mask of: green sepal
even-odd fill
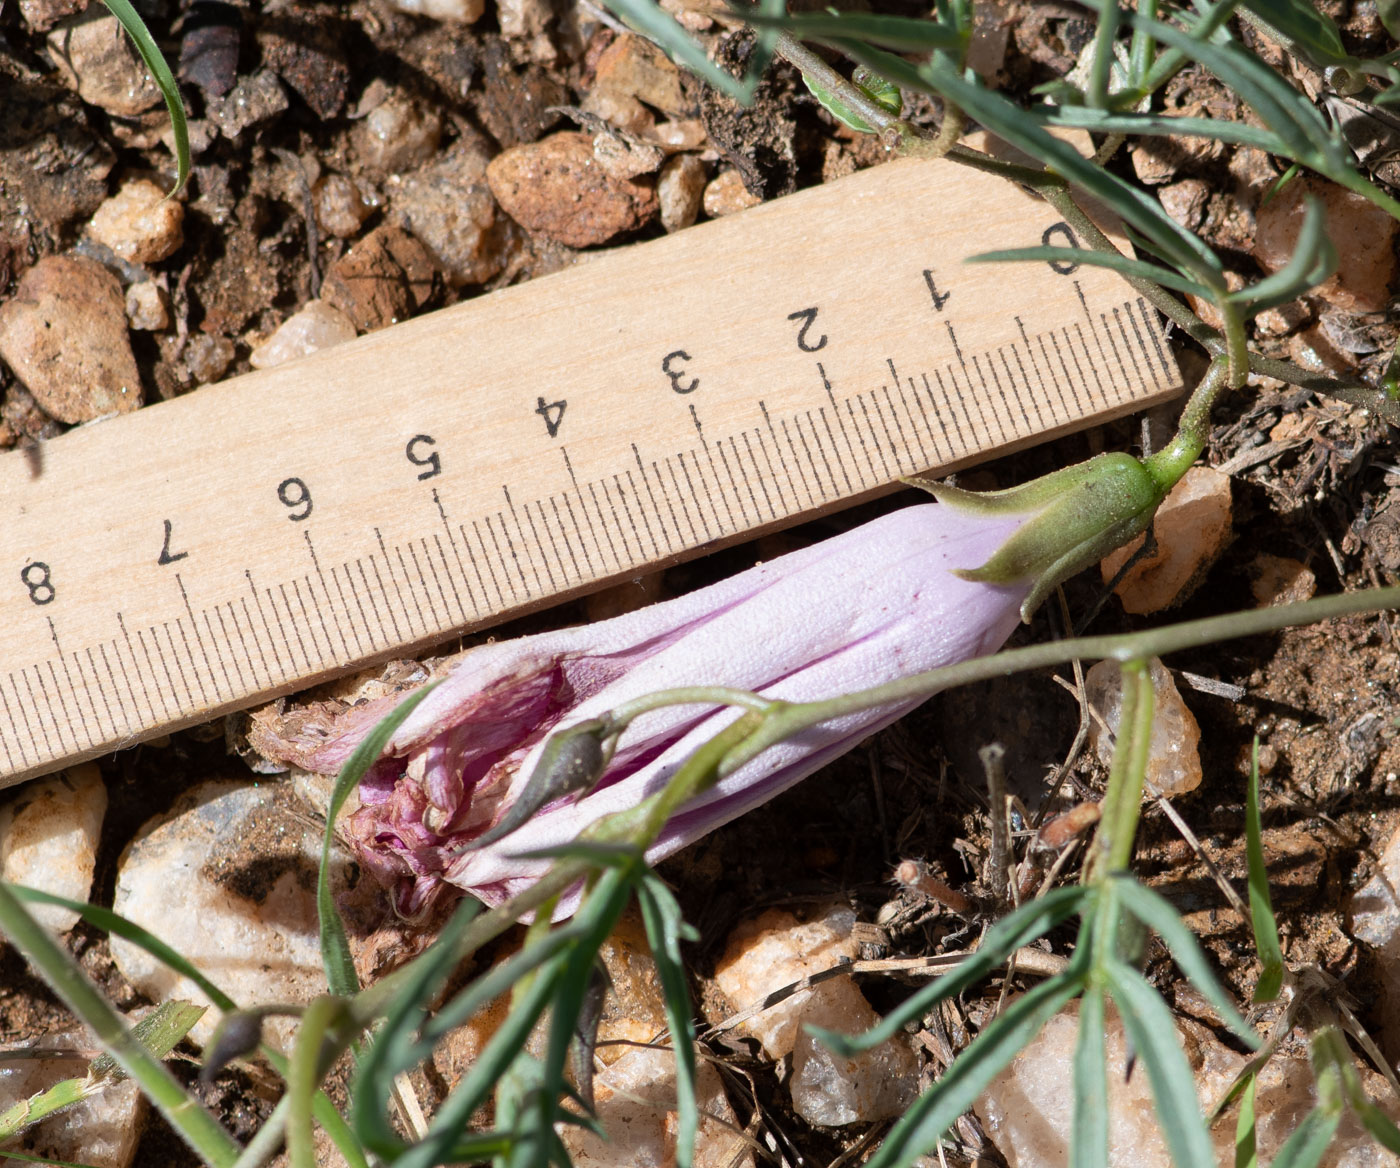
[[[911,480],[944,504],[978,515],[1010,517],[1029,514],[1030,518],[979,568],[957,570],[955,574],[967,580],[1007,586],[1032,580],[1032,590],[1020,608],[1026,622],[1057,584],[1098,560],[1146,529],[1166,493],[1139,460],[1124,453],[1107,453],[1009,489],[978,494],[942,484]]]

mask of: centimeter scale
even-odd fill
[[[1146,406],[1181,388],[1158,316],[1115,275],[1068,262],[962,267],[964,257],[987,248],[1078,242],[1050,208],[1003,181],[947,163],[905,159],[374,333],[356,341],[0,455],[0,786],[185,726],[680,559],[870,497],[911,473],[942,472]]]

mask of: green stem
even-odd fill
[[[724,759],[719,777],[731,774],[762,751],[808,727],[854,712],[930,696],[944,689],[1084,659],[1112,659],[1124,662],[1198,647],[1226,639],[1263,634],[1298,625],[1400,606],[1400,586],[1336,595],[1302,603],[1229,614],[1132,633],[1078,638],[1029,646],[930,670],[848,695],[791,706],[768,717],[760,727]]]
[[[239,1154],[239,1146],[213,1116],[188,1094],[161,1060],[154,1058],[130,1033],[122,1019],[51,935],[31,916],[7,885],[0,881],[0,929],[30,961],[74,1014],[95,1033],[96,1037],[195,1152],[214,1168],[231,1168]]]
[[[738,706],[758,714],[766,714],[774,704],[773,700],[762,697],[752,692],[717,686],[691,686],[654,692],[629,701],[610,710],[606,720],[611,728],[622,729],[640,715],[662,707],[686,704],[701,704],[713,706]]]
[[[1097,839],[1098,861],[1094,866],[1093,880],[1100,883],[1111,873],[1126,869],[1131,861],[1141,803],[1152,733],[1154,699],[1147,662],[1139,658],[1121,666],[1122,693],[1119,732],[1104,801],[1103,816]]]
[[[1205,449],[1209,439],[1211,411],[1220,394],[1228,387],[1228,360],[1217,356],[1189,399],[1178,424],[1177,432],[1165,448],[1144,460],[1144,467],[1165,494],[1185,473]]]

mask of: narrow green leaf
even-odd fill
[[[684,923],[679,904],[661,879],[648,871],[637,890],[648,941],[657,969],[669,1031],[676,1060],[678,1128],[674,1155],[677,1168],[690,1168],[699,1124],[699,1111],[696,1096],[695,1026],[680,943],[684,939],[698,940],[698,935]]]
[[[1105,1037],[1105,1003],[1103,990],[1096,986],[1086,989],[1081,1000],[1077,1041],[1073,1067],[1074,1110],[1069,1168],[1107,1168],[1109,1160],[1108,1095]]]
[[[1100,267],[1148,280],[1176,290],[1209,299],[1213,299],[1213,293],[1199,282],[1183,277],[1174,271],[1116,253],[1099,252],[1087,249],[1043,246],[985,252],[967,258],[967,263],[1041,261],[1053,263],[1073,263]]]
[[[899,51],[914,51],[936,49],[955,50],[962,49],[965,38],[955,29],[933,20],[852,12],[833,14],[815,12],[771,17],[756,13],[747,14],[746,21],[758,27],[780,28],[798,39],[823,40],[834,38],[858,39],[868,44]]]
[[[1156,932],[1171,953],[1175,962],[1185,977],[1206,997],[1228,1027],[1253,1050],[1261,1044],[1257,1033],[1240,1014],[1214,975],[1204,951],[1171,904],[1166,899],[1127,876],[1114,876],[1116,891],[1123,907]]]
[[[337,818],[347,798],[373,763],[377,760],[393,734],[409,715],[440,683],[434,682],[423,687],[403,700],[367,734],[343,766],[336,779],[328,807],[316,888],[316,900],[320,930],[320,943],[323,965],[331,992],[338,996],[349,996],[359,991],[360,987],[344,926],[330,890],[330,858]]]
[[[888,1014],[875,1027],[861,1035],[850,1036],[810,1026],[808,1030],[830,1049],[843,1057],[849,1057],[885,1042],[910,1022],[921,1017],[938,1002],[954,996],[980,980],[1005,961],[1010,954],[1044,935],[1057,925],[1080,910],[1086,900],[1095,894],[1093,889],[1083,886],[1072,886],[1054,890],[1010,913],[989,930],[977,952],[953,972],[930,983]]]
[[[1250,1074],[1245,1078],[1240,1099],[1240,1108],[1237,1120],[1234,1145],[1234,1168],[1258,1168],[1256,1129],[1255,1100],[1257,1081],[1255,1074]]]
[[[1194,1168],[1215,1163],[1214,1152],[1196,1093],[1194,1075],[1179,1044],[1172,1014],[1158,994],[1135,969],[1117,959],[1109,959],[1102,968],[1127,1034],[1146,1069],[1152,1090],[1157,1119],[1176,1168]]]
[[[1158,137],[1184,136],[1205,138],[1233,144],[1251,146],[1270,153],[1287,153],[1288,147],[1280,137],[1267,128],[1243,122],[1154,114],[1118,113],[1081,106],[1060,105],[1056,106],[1038,106],[1030,112],[1042,124],[1084,129],[1096,132]]]
[[[913,1163],[919,1157],[931,1153],[944,1133],[977,1098],[996,1075],[1031,1042],[1049,1020],[1082,990],[1082,977],[1065,973],[1046,980],[1012,1002],[955,1060],[939,1081],[923,1093],[886,1135],[878,1151],[867,1162],[866,1168],[892,1168]]]
[[[176,148],[177,180],[170,196],[178,194],[186,182],[190,168],[190,151],[186,116],[176,81],[164,58],[142,19],[128,0],[102,0],[129,36],[160,90],[170,115]]]
[[[828,88],[812,75],[804,71],[800,75],[805,86],[824,108],[843,125],[859,133],[874,133],[875,129],[834,91]]]
[[[1318,66],[1345,65],[1353,60],[1346,51],[1335,22],[1309,0],[1243,0],[1243,6],[1297,50]]]
[[[1275,917],[1272,907],[1267,871],[1263,851],[1259,799],[1258,736],[1253,741],[1250,778],[1246,806],[1246,851],[1248,871],[1248,887],[1252,926],[1256,948],[1262,968],[1253,996],[1255,1003],[1273,1001],[1281,991],[1285,967]]]

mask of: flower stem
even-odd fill
[[[1180,479],[1205,449],[1209,438],[1210,414],[1220,394],[1229,386],[1229,360],[1222,356],[1217,356],[1189,399],[1179,422],[1177,432],[1165,448],[1144,460],[1144,467],[1165,493]]]
[[[1093,882],[1101,883],[1110,873],[1126,869],[1131,860],[1141,802],[1151,738],[1154,700],[1146,661],[1138,658],[1121,666],[1122,698],[1119,734],[1113,758],[1090,877]]]

